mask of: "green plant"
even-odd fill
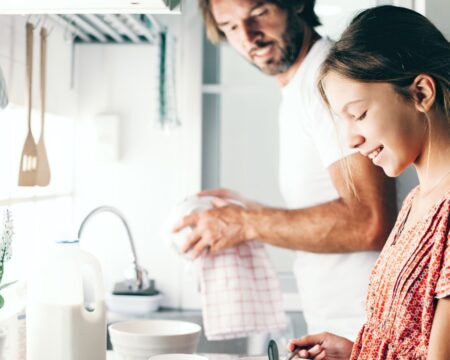
[[[3,229],[0,242],[0,291],[11,285],[16,282],[11,282],[1,285],[4,273],[5,263],[11,259],[12,253],[12,249],[11,245],[12,241],[12,238],[14,234],[13,229],[13,223],[11,214],[10,210],[5,210]],[[4,298],[0,293],[0,310],[4,305]]]

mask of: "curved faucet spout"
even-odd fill
[[[89,220],[95,215],[99,213],[106,212],[113,213],[120,219],[124,226],[126,230],[128,237],[131,249],[133,260],[133,265],[135,276],[135,284],[131,284],[132,290],[141,290],[149,286],[148,283],[149,283],[147,275],[145,270],[139,265],[136,251],[132,235],[128,224],[125,218],[121,212],[117,209],[111,206],[100,206],[90,211],[81,223],[78,232],[78,239],[81,240],[81,236],[83,232],[84,228]]]

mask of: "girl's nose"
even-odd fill
[[[362,135],[354,133],[350,131],[348,131],[347,134],[347,143],[350,148],[357,148],[365,142],[365,138]]]

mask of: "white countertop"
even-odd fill
[[[230,354],[200,354],[205,356],[209,359],[207,360],[238,360],[240,359],[239,356]],[[115,358],[113,352],[114,351],[107,351],[107,360],[115,360]]]

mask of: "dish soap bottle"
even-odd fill
[[[106,360],[106,310],[104,298],[104,289],[100,265],[92,255],[80,249],[78,240],[57,242],[33,270],[33,274],[28,282],[26,315],[27,319],[27,360]]]

